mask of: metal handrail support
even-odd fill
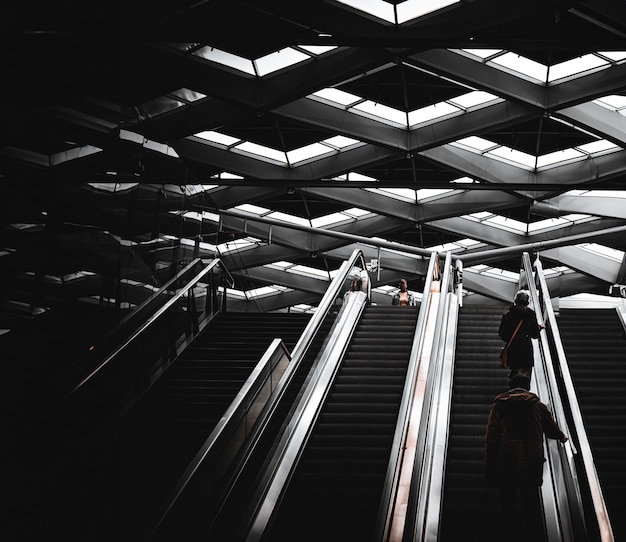
[[[572,380],[561,339],[553,307],[550,301],[550,297],[541,262],[538,256],[534,263],[537,280],[544,301],[545,317],[557,357],[556,362],[563,387],[564,398],[568,406],[572,422],[573,433],[570,437],[569,443],[573,440],[577,441],[579,458],[583,465],[585,474],[593,505],[601,542],[613,542],[614,538],[611,525],[594,461],[575,390]],[[582,513],[583,505],[580,491],[577,486],[577,507]],[[567,460],[571,470],[575,474],[572,453],[567,453]],[[563,419],[556,419],[560,423],[565,423]],[[565,417],[564,411],[558,415]]]

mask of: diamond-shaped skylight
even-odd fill
[[[460,0],[406,0],[392,3],[384,0],[337,0],[338,2],[387,22],[397,24],[403,24],[451,5],[460,3]]]

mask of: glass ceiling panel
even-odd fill
[[[256,75],[252,61],[236,55],[208,46],[206,46],[199,49],[193,53],[195,55],[216,63],[230,67],[251,75]]]
[[[292,48],[285,48],[255,60],[254,63],[257,68],[258,75],[262,77],[279,70],[311,58],[310,56],[303,53]]]
[[[575,75],[579,75],[583,73],[603,67],[609,67],[609,62],[596,55],[588,54],[577,58],[572,59],[550,67],[549,72],[549,83]]]
[[[611,67],[613,63],[621,63],[626,61],[626,51],[591,53],[550,66],[544,65],[515,53],[488,49],[450,49],[450,51],[457,53],[506,71],[518,77],[522,77],[542,84],[553,83],[568,78],[585,76],[591,72]]]
[[[626,96],[616,95],[610,95],[594,100],[593,103],[594,103],[611,110],[622,114],[626,114]]]
[[[405,22],[428,14],[448,6],[459,3],[461,0],[408,0],[403,2],[399,2],[396,7],[397,11],[397,21],[399,25]]]
[[[408,0],[396,2],[395,12],[392,3],[382,0],[337,0],[337,2],[351,7],[369,14],[377,18],[390,23],[401,24],[433,12],[453,4],[460,3],[460,0]]]

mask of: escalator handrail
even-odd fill
[[[570,429],[573,433],[570,439],[574,438],[578,445],[578,452],[580,460],[584,467],[586,482],[589,488],[599,531],[601,542],[614,542],[612,529],[598,476],[579,405],[560,335],[554,310],[550,301],[550,297],[541,262],[537,256],[534,265],[540,290],[545,301],[544,306],[547,318],[549,331],[552,337],[557,359],[558,368],[566,401],[572,421]],[[560,424],[565,422],[565,413],[562,405],[557,420]],[[582,509],[582,502],[578,501],[577,506]],[[570,460],[570,471],[574,468]],[[576,472],[572,472],[573,477]]]
[[[363,252],[359,249],[355,249],[349,258],[342,263],[335,277],[331,282],[314,313],[296,344],[293,348],[291,354],[293,360],[300,360],[304,355],[317,333],[328,312],[330,311],[336,300],[340,295],[343,288],[354,267],[358,267],[365,273],[367,272]],[[367,288],[366,295],[369,300],[370,294],[370,281],[367,279]],[[357,265],[359,262],[361,266]]]
[[[285,360],[291,360],[288,350],[280,338],[275,338],[267,349],[238,393],[174,487],[156,515],[152,524],[147,526],[151,533],[145,540],[151,540],[155,535],[183,494],[191,484],[196,475],[203,472],[208,464],[214,474],[208,477],[218,486],[226,472],[230,471],[229,465],[245,446],[246,438],[255,431],[256,421],[265,415],[274,395],[282,382],[282,375],[275,374]],[[270,397],[259,403],[259,396],[263,389]],[[222,457],[226,453],[229,457]]]
[[[439,535],[441,512],[443,504],[443,494],[446,467],[449,427],[452,408],[452,400],[456,343],[459,308],[462,303],[462,289],[460,283],[462,267],[462,262],[457,259],[454,276],[458,277],[457,288],[449,292],[445,300],[445,311],[443,317],[443,324],[440,331],[442,335],[437,354],[437,363],[440,367],[438,385],[434,388],[436,393],[433,398],[433,403],[437,409],[432,419],[433,433],[431,445],[430,472],[427,488],[427,493],[421,495],[423,521],[421,523],[419,531],[415,531],[413,539],[425,542],[437,542]]]
[[[379,508],[375,540],[387,540],[392,528],[392,522],[402,513],[402,509],[396,510],[398,492],[402,475],[402,460],[411,423],[417,421],[411,418],[416,384],[424,341],[430,304],[432,299],[431,288],[436,267],[438,267],[438,256],[437,252],[432,252],[430,258],[411,350],[405,383],[399,410],[397,422]]]
[[[331,331],[325,348],[320,355],[312,371],[304,392],[290,420],[288,430],[274,452],[274,456],[257,493],[257,499],[253,506],[254,510],[250,519],[246,542],[256,542],[260,541],[284,493],[327,396],[346,349],[362,313],[368,300],[366,293],[361,291],[349,297],[346,304],[342,306],[336,324]]]
[[[130,345],[143,335],[146,330],[167,313],[168,309],[176,303],[205,277],[217,267],[221,268],[227,279],[225,283],[232,287],[234,283],[234,279],[223,262],[219,258],[208,261],[197,257],[148,299],[139,306],[121,322],[118,328],[132,320],[137,318],[152,301],[164,293],[198,263],[207,264],[204,268],[193,276],[189,281],[174,294],[169,297],[165,304],[160,307],[146,319],[142,321],[134,331],[107,355],[76,384],[72,388],[68,395],[74,394],[83,387],[108,365]]]
[[[442,398],[440,394],[443,383],[442,375],[444,371],[443,360],[449,301],[448,294],[451,284],[451,253],[447,252],[446,258],[442,275],[441,288],[437,318],[434,334],[435,340],[428,369],[427,380],[418,436],[418,442],[411,480],[410,495],[407,508],[408,521],[405,526],[403,540],[420,541],[425,539],[427,526],[432,524],[432,518],[429,514],[430,500],[424,496],[430,495],[431,485],[433,481],[436,449],[435,442],[437,436],[438,416],[444,414],[438,410],[438,401]]]

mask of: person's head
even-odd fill
[[[530,300],[530,296],[528,291],[526,290],[521,290],[519,291],[518,291],[515,297],[514,304],[521,307],[527,307],[529,304]]]
[[[406,291],[408,287],[408,284],[406,279],[404,278],[402,278],[399,283],[400,290],[402,291]]]
[[[529,391],[530,385],[530,380],[528,376],[523,374],[514,374],[509,381],[509,389],[521,388]]]

